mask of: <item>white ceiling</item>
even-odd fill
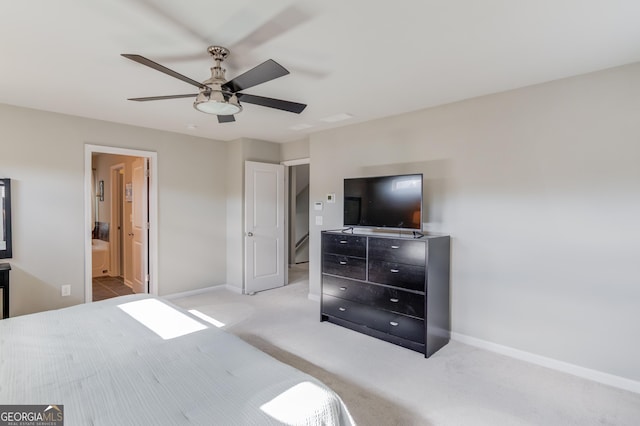
[[[223,140],[245,137],[281,142],[299,139],[311,132],[397,114],[487,94],[640,61],[640,0],[393,0],[183,0],[0,0],[0,103],[4,103]],[[309,107],[300,115],[248,104],[233,123],[219,124],[215,117],[193,110],[191,98],[137,103],[126,98],[198,92],[193,86],[121,57],[121,53],[137,53],[198,81],[206,79],[213,64],[205,48],[215,43],[232,49],[225,67],[230,79],[268,59],[274,59],[292,74],[249,89],[247,93],[306,103]],[[323,123],[322,118],[344,113],[354,116],[338,123]],[[291,130],[296,125],[311,126],[303,130]]]

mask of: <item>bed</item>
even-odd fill
[[[184,424],[205,425],[353,425],[353,420],[338,395],[316,379],[271,357],[238,338],[162,299],[147,295],[131,295],[57,310],[22,316],[0,321],[0,404],[63,404],[66,425],[180,425]]]

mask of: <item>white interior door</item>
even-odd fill
[[[149,232],[148,203],[148,160],[145,158],[137,158],[132,165],[132,210],[131,214],[132,234],[132,253],[133,275],[132,289],[136,293],[148,293],[147,285],[149,278],[148,246]]]
[[[284,264],[285,246],[284,211],[285,207],[284,192],[284,166],[277,164],[271,164],[245,161],[245,285],[244,292],[248,294],[283,286],[285,278]]]

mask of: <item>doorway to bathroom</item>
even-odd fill
[[[95,301],[126,294],[141,293],[157,294],[157,169],[157,153],[151,152],[86,144],[85,149],[85,215],[86,219],[85,282],[85,302]]]

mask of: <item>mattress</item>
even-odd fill
[[[147,295],[131,295],[58,310],[0,320],[0,404],[40,404],[63,405],[66,425],[281,425],[352,425],[353,421],[339,396],[318,380],[267,355],[238,338],[159,298]]]

